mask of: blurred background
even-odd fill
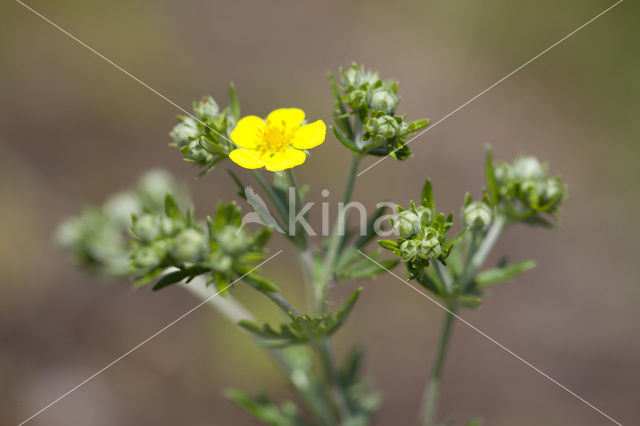
[[[484,145],[491,143],[497,160],[509,160],[523,152],[550,162],[552,174],[561,174],[569,184],[570,196],[562,213],[562,229],[550,231],[515,226],[506,232],[496,251],[512,253],[513,260],[536,258],[539,267],[509,284],[494,288],[482,308],[462,314],[471,322],[625,425],[640,423],[640,297],[639,166],[640,144],[640,6],[626,1],[411,144],[415,156],[402,164],[389,159],[359,177],[354,197],[369,206],[387,198],[403,204],[418,196],[425,176],[431,176],[440,208],[458,214],[467,189],[477,196],[483,184]],[[134,293],[127,282],[110,282],[85,275],[51,241],[59,221],[133,184],[146,169],[160,167],[169,170],[190,186],[200,217],[212,211],[217,199],[238,198],[224,169],[236,167],[227,161],[203,179],[167,143],[178,110],[18,4],[11,1],[0,4],[0,127],[0,424],[17,424],[194,305],[198,301],[178,287],[152,294],[148,288]],[[243,113],[264,115],[278,106],[299,106],[311,117],[331,121],[332,98],[325,74],[356,61],[400,81],[401,111],[410,119],[442,117],[614,3],[602,0],[524,2],[510,0],[262,2],[180,1],[28,1],[29,5],[188,110],[192,101],[209,94],[225,105],[228,82],[237,84]],[[276,398],[289,393],[271,362],[242,333],[209,308],[203,307],[33,420],[32,425],[248,425],[254,423],[220,394],[224,388],[268,389]],[[386,396],[375,425],[413,425],[443,312],[387,274],[366,285],[352,319],[335,339],[340,354],[353,343],[367,350],[366,373]],[[441,412],[459,422],[478,415],[489,425],[607,425],[603,417],[472,330],[457,323],[445,372]],[[344,148],[331,136],[297,172],[299,180],[310,183],[310,198],[321,202],[320,190],[327,188],[337,202],[350,161]],[[293,259],[283,256],[264,267],[267,275],[301,300],[299,273],[289,266]],[[236,297],[266,316],[273,314],[267,302],[240,287]],[[332,295],[336,304],[359,283],[349,283]]]

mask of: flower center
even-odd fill
[[[259,145],[259,149],[264,152],[270,152],[275,153],[283,150],[290,146],[296,129],[292,127],[287,128],[286,122],[282,121],[280,127],[269,121],[268,120],[266,129],[261,131],[258,136],[260,140]]]

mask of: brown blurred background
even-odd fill
[[[513,283],[494,288],[481,309],[463,313],[468,320],[624,424],[640,424],[640,296],[638,162],[640,151],[640,6],[628,0],[411,144],[415,157],[401,164],[389,159],[360,177],[354,196],[369,206],[384,198],[403,203],[417,197],[425,176],[431,176],[441,208],[458,214],[465,190],[478,195],[483,182],[483,149],[490,142],[499,160],[527,152],[550,162],[552,174],[561,174],[571,187],[560,230],[509,229],[498,248],[516,259],[535,258],[539,266]],[[158,293],[131,290],[126,282],[110,283],[80,273],[51,241],[60,220],[132,184],[145,169],[164,167],[189,183],[201,216],[211,211],[217,199],[236,197],[224,169],[234,167],[229,161],[201,180],[169,145],[168,133],[179,111],[14,1],[0,5],[1,52],[0,121],[0,424],[16,424],[193,306],[197,300],[177,287]],[[526,2],[510,0],[262,2],[180,1],[32,1],[28,4],[183,107],[209,93],[225,105],[227,83],[236,82],[243,112],[264,115],[278,106],[300,106],[311,116],[331,121],[331,94],[324,73],[356,60],[400,81],[401,110],[412,119],[426,117],[437,120],[612,4],[602,0]],[[33,420],[32,425],[246,425],[254,423],[220,395],[223,388],[269,389],[277,397],[289,393],[272,365],[243,334],[208,308],[202,308]],[[366,372],[386,396],[375,425],[412,425],[440,326],[442,311],[387,274],[368,284],[349,324],[336,338],[339,351],[354,343],[367,349]],[[489,425],[607,425],[606,419],[470,329],[458,323],[445,373],[442,409],[459,422],[478,415]],[[349,163],[345,149],[330,137],[297,172],[299,179],[311,184],[311,198],[321,201],[320,190],[328,187],[337,198]],[[283,288],[300,296],[299,277],[285,274],[291,261],[283,256],[264,268]],[[265,315],[272,313],[260,297],[239,287],[236,296]],[[332,296],[337,302],[355,286],[354,282]]]

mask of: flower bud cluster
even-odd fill
[[[396,206],[396,215],[389,217],[392,227],[397,236],[395,241],[389,240],[379,241],[383,247],[391,250],[405,262],[411,274],[416,275],[429,265],[431,260],[436,259],[443,261],[447,258],[452,245],[445,234],[452,225],[451,214],[447,217],[442,213],[436,214],[434,210],[424,205],[417,206],[411,201],[410,209],[405,209],[400,206]]]
[[[221,204],[214,218],[209,218],[206,232],[203,226],[195,222],[191,210],[183,214],[171,197],[167,195],[165,212],[138,216],[134,216],[131,231],[133,238],[131,258],[136,278],[144,283],[155,277],[170,267],[186,270],[196,271],[200,274],[208,273],[210,282],[214,281],[221,285],[227,285],[238,275],[251,268],[252,263],[262,259],[264,248],[268,235],[268,229],[259,232],[255,235],[250,235],[241,228],[241,211],[235,203]]]
[[[376,72],[369,71],[360,66],[353,64],[347,70],[340,69],[340,87],[334,87],[334,94],[337,107],[334,115],[337,127],[334,131],[341,142],[354,151],[376,155],[389,155],[402,161],[411,155],[411,151],[406,145],[406,138],[411,134],[429,125],[429,120],[419,120],[412,122],[407,122],[404,116],[399,116],[395,114],[399,101],[398,92],[398,83],[392,80],[381,80]],[[351,115],[361,122],[363,129],[362,134],[357,135],[353,132],[348,119]]]
[[[57,240],[60,245],[71,252],[78,263],[97,273],[108,276],[122,276],[131,272],[129,256],[130,252],[126,237],[126,230],[130,226],[132,215],[140,215],[143,211],[156,212],[163,208],[165,194],[170,192],[178,195],[180,199],[185,199],[177,187],[171,176],[162,170],[154,170],[144,174],[134,190],[117,194],[109,199],[101,207],[88,209],[79,215],[68,219],[61,224],[57,231]]]
[[[559,177],[548,177],[547,166],[539,162],[535,157],[527,156],[520,156],[512,163],[499,163],[493,170],[494,181],[493,198],[497,198],[497,206],[510,219],[538,225],[548,225],[552,224],[543,215],[555,216],[566,196],[566,187]],[[491,194],[491,184],[486,193]]]
[[[143,284],[173,268],[189,272],[185,277],[207,274],[210,282],[226,286],[236,277],[245,273],[264,257],[264,247],[271,232],[267,227],[251,235],[241,227],[243,213],[235,203],[220,204],[213,218],[208,218],[206,226],[195,221],[190,210],[183,214],[176,199],[183,205],[188,198],[181,193],[170,176],[162,171],[152,171],[143,176],[135,190],[115,195],[101,207],[88,210],[76,217],[67,220],[58,228],[57,239],[61,245],[72,252],[78,263],[100,274],[110,276],[129,276]]]
[[[170,131],[170,137],[174,140],[170,145],[179,149],[186,161],[194,164],[204,169],[203,173],[210,171],[217,163],[227,158],[230,152],[234,147],[230,140],[230,134],[239,118],[239,110],[234,88],[230,87],[230,106],[222,110],[210,95],[193,104],[194,116],[182,116],[178,117],[179,123]]]

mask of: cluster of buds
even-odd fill
[[[163,286],[199,275],[208,274],[208,283],[214,282],[220,287],[228,285],[233,279],[250,271],[255,263],[263,259],[265,245],[270,234],[270,228],[264,228],[254,234],[249,234],[242,226],[242,212],[235,203],[220,203],[213,218],[208,218],[206,225],[196,222],[190,209],[184,215],[178,205],[188,203],[188,198],[174,182],[170,175],[161,171],[153,171],[144,175],[134,190],[118,194],[99,207],[90,209],[78,216],[68,219],[58,229],[57,238],[60,244],[72,253],[78,263],[99,274],[114,277],[132,277],[139,284],[144,284],[161,275]],[[175,268],[178,272],[165,274]]]
[[[169,192],[176,194],[182,199],[186,198],[180,191],[170,175],[163,171],[155,170],[144,174],[138,184],[132,191],[119,193],[107,200],[102,206],[88,209],[79,215],[63,222],[57,230],[57,239],[60,245],[71,252],[78,263],[99,274],[109,276],[123,276],[131,272],[129,257],[130,252],[126,237],[126,232],[131,223],[132,215],[139,215],[145,212],[157,212],[163,208],[165,195]]]
[[[544,225],[549,226],[553,224],[547,217],[554,219],[560,207],[566,196],[566,187],[560,178],[548,176],[546,165],[540,163],[535,157],[527,156],[518,157],[513,163],[501,163],[494,166],[489,152],[487,173],[489,186],[485,191],[488,202],[495,204],[496,208],[510,220],[523,222],[534,225]]]
[[[206,228],[194,220],[190,209],[184,215],[171,195],[166,195],[165,210],[161,213],[149,213],[133,217],[131,232],[133,236],[131,259],[135,278],[140,284],[144,284],[164,273],[169,268],[177,268],[180,279],[208,274],[208,283],[214,282],[220,287],[226,286],[236,277],[245,273],[251,269],[253,263],[262,259],[264,255],[264,247],[269,235],[269,229],[265,228],[254,235],[249,235],[241,226],[242,216],[241,211],[235,203],[220,204],[214,218],[208,218]]]
[[[383,80],[379,78],[378,74],[353,64],[347,70],[340,69],[340,85],[330,76],[335,102],[334,118],[336,125],[333,129],[336,136],[346,147],[359,153],[367,153],[380,156],[389,155],[400,160],[406,159],[411,155],[411,151],[406,145],[407,138],[413,133],[429,125],[429,120],[418,120],[411,122],[407,122],[404,116],[395,115],[399,100],[397,93],[398,89],[398,83],[392,80]],[[351,123],[352,115],[355,122]]]
[[[235,148],[230,140],[230,134],[239,119],[239,107],[234,87],[230,85],[229,106],[222,111],[211,96],[202,98],[199,102],[194,102],[194,116],[182,116],[178,117],[179,123],[171,130],[170,135],[173,140],[171,144],[180,150],[185,160],[202,168],[204,174],[211,170],[217,164],[228,157],[229,153]]]
[[[451,213],[447,217],[442,213],[436,214],[435,206],[431,192],[431,184],[428,180],[423,191],[423,198],[421,204],[417,206],[412,200],[409,210],[397,205],[396,214],[389,218],[393,229],[396,234],[396,240],[383,240],[378,242],[382,247],[392,251],[406,263],[411,278],[422,276],[425,268],[429,266],[430,262],[435,259],[444,263],[454,245],[461,237],[451,240],[447,237],[447,233],[453,223]]]

